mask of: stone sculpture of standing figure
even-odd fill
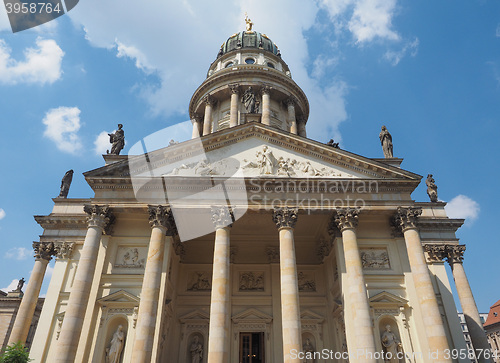
[[[68,170],[70,171],[67,171],[62,179],[61,183],[60,192],[58,198],[67,198],[71,184],[73,176],[74,171],[72,170]]]
[[[242,101],[248,113],[256,113],[256,97],[251,86],[244,92],[242,99]]]
[[[122,124],[118,124],[118,128],[114,133],[110,134],[108,134],[110,138],[110,143],[112,144],[111,151],[107,151],[108,154],[117,155],[119,155],[121,150],[124,148],[125,142],[124,136],[124,132],[122,129],[123,125]]]
[[[381,340],[384,350],[384,361],[391,363],[399,363],[400,361],[398,357],[398,353],[402,351],[402,347],[401,343],[396,336],[391,330],[391,325],[386,325],[384,333],[382,335]]]
[[[18,284],[16,290],[13,291],[19,292],[23,291],[22,290],[23,285],[24,287],[25,280],[26,279],[22,278],[18,281]]]
[[[428,174],[426,181],[427,189],[427,193],[432,203],[433,202],[437,202],[438,200],[437,190],[437,186],[435,183],[435,181],[432,174]]]
[[[124,344],[125,332],[124,334],[122,325],[119,325],[113,336],[109,348],[105,351],[107,351],[106,363],[119,363]]]
[[[314,353],[314,347],[310,341],[310,340],[308,337],[303,345],[303,349],[305,360],[304,358],[303,363],[313,363],[314,361],[314,357],[313,359]]]
[[[194,336],[193,342],[190,347],[191,357],[191,363],[199,363],[202,361],[203,353],[203,347],[199,340],[198,336]]]
[[[382,130],[379,135],[379,136],[383,150],[384,156],[386,158],[393,158],[393,147],[392,138],[391,134],[387,130],[386,126],[382,126]]]

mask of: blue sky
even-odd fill
[[[268,35],[277,44],[295,79],[309,97],[311,113],[308,123],[308,137],[325,142],[332,136],[347,150],[369,157],[383,157],[378,137],[381,125],[386,124],[393,137],[395,156],[405,158],[402,167],[421,175],[433,174],[439,187],[439,199],[449,202],[448,210],[451,216],[469,218],[457,235],[467,246],[464,265],[481,312],[485,312],[500,298],[497,245],[500,241],[497,233],[499,193],[495,190],[500,171],[494,160],[499,155],[500,119],[500,4],[496,1],[323,0],[313,1],[296,0],[228,2],[199,0],[134,2],[127,0],[82,0],[70,13],[35,29],[12,34],[4,9],[0,9],[0,153],[0,288],[14,287],[20,277],[28,279],[33,263],[31,244],[42,232],[32,215],[49,214],[53,204],[50,198],[58,196],[61,178],[68,169],[76,170],[69,197],[91,197],[92,193],[81,173],[104,165],[101,155],[109,145],[102,133],[112,132],[118,123],[123,123],[128,147],[150,134],[171,125],[188,120],[187,110],[190,96],[202,81],[221,44],[232,34],[244,29],[244,12],[248,12],[257,30]],[[412,196],[416,201],[428,201],[423,183]]]

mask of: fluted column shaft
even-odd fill
[[[46,243],[34,242],[33,245],[35,252],[35,263],[27,285],[26,291],[22,298],[10,336],[8,344],[20,342],[24,344],[27,338],[32,320],[36,307],[46,269],[51,257],[54,253],[54,247],[53,243]]]
[[[300,363],[300,359],[297,358],[293,359],[292,351],[297,352],[302,350],[301,341],[301,327],[299,297],[297,273],[293,229],[297,220],[297,210],[289,208],[277,208],[274,212],[273,219],[279,230],[280,260],[280,276],[281,298],[282,324],[283,349],[284,363]]]
[[[192,135],[192,139],[199,138],[201,133],[201,119],[197,117],[196,117],[192,119],[193,128]]]
[[[204,98],[205,106],[205,111],[203,125],[203,136],[207,135],[211,133],[212,123],[212,112],[213,106],[215,102],[213,98],[209,95]]]
[[[99,248],[101,237],[105,227],[110,223],[111,215],[108,206],[87,205],[83,208],[89,216],[87,233],[85,238],[78,265],[68,302],[58,343],[58,350],[54,358],[56,362],[74,362],[84,320],[90,292],[95,272]]]
[[[289,98],[286,103],[288,112],[288,121],[290,125],[290,133],[298,135],[298,129],[296,117],[295,112],[295,101],[293,98]]]
[[[465,250],[465,245],[459,246],[447,246],[447,258],[451,268],[460,302],[462,308],[474,349],[478,349],[485,350],[490,348],[473,295],[463,266],[463,254]],[[490,362],[489,359],[484,358],[484,354],[482,354],[477,358],[478,362]]]
[[[227,207],[212,207],[212,217],[215,227],[215,238],[213,266],[210,311],[209,335],[208,348],[208,363],[224,363],[229,362],[229,336],[230,302],[230,287],[229,283],[230,277],[230,232],[231,224],[234,218],[232,214]]]
[[[172,236],[175,235],[176,231],[171,210],[163,206],[148,206],[150,224],[152,228],[148,251],[148,255],[144,275],[140,299],[136,332],[132,356],[132,361],[136,363],[151,363],[155,330],[157,318],[159,293],[160,293],[162,268],[164,258],[169,259],[169,255],[164,257],[165,242],[172,244]]]
[[[417,219],[422,212],[420,208],[398,208],[395,220],[396,224],[403,232],[415,287],[428,339],[429,347],[432,353],[438,352],[438,358],[433,362],[451,362],[451,359],[444,359],[444,353],[449,347],[435,292],[432,283],[430,272],[427,265],[417,225]]]
[[[358,362],[376,362],[372,355],[376,350],[368,297],[365,279],[363,274],[362,263],[358,246],[356,230],[358,222],[358,209],[345,208],[337,210],[333,217],[335,224],[342,234],[342,241],[344,252],[346,271],[346,282],[347,292],[344,303],[345,305],[350,307],[350,317],[346,317],[346,324],[350,324],[352,328],[350,331],[355,333],[354,341],[347,341],[349,351],[357,355],[350,360]],[[356,352],[361,352],[360,356]]]
[[[234,85],[229,85],[231,91],[230,108],[230,127],[234,127],[237,126],[238,122],[238,110],[239,90],[239,86],[236,84],[232,84]]]
[[[262,121],[261,119],[262,124],[266,125],[270,125],[271,110],[270,109],[270,87],[266,85],[265,85],[261,87],[262,101]]]
[[[307,137],[306,127],[306,123],[304,119],[300,119],[302,120],[297,120],[298,128],[298,135],[303,137]]]

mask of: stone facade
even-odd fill
[[[122,362],[234,362],[259,363],[320,362],[319,358],[305,358],[299,353],[327,352],[336,362],[348,357],[350,362],[377,362],[376,352],[400,349],[386,342],[397,341],[414,362],[452,362],[444,355],[445,349],[466,349],[444,263],[446,259],[452,266],[459,296],[474,322],[475,305],[461,264],[464,248],[454,234],[464,221],[447,217],[443,202],[416,203],[410,195],[420,183],[421,176],[401,168],[402,159],[371,159],[306,138],[305,126],[309,115],[308,99],[293,79],[276,46],[262,34],[250,31],[228,39],[199,88],[194,93],[189,108],[192,121],[192,139],[156,150],[144,150],[141,143],[131,147],[129,156],[105,156],[106,165],[83,174],[94,193],[92,199],[55,199],[51,214],[34,217],[44,230],[36,251],[46,251],[46,257],[56,256],[54,271],[31,353],[36,362],[103,362],[119,348]],[[35,261],[42,277],[42,256]],[[26,322],[16,322],[22,332]],[[478,344],[486,337],[476,336]]]

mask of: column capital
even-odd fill
[[[422,207],[407,207],[409,208],[398,207],[397,211],[392,221],[395,227],[403,232],[409,229],[417,229],[418,218],[422,213]]]
[[[463,263],[463,256],[466,249],[466,245],[446,245],[446,258],[447,260],[450,265],[454,263]]]
[[[204,119],[203,118],[201,115],[197,114],[192,114],[190,118],[192,123],[196,122],[200,122]]]
[[[36,260],[40,260],[42,259],[48,261],[52,260],[52,256],[56,254],[56,252],[54,248],[54,243],[52,242],[33,242],[34,256]]]
[[[156,206],[152,205],[148,205],[149,221],[151,228],[160,227],[164,229],[167,236],[173,236],[177,234],[177,230],[174,219],[173,214],[170,207],[159,205]]]
[[[342,232],[347,229],[355,229],[358,224],[358,220],[359,208],[340,208],[335,211],[332,218],[334,222],[338,229]]]
[[[291,96],[283,101],[284,103],[287,107],[291,105],[291,106],[295,106],[296,103],[297,105],[297,99],[295,97]]]
[[[204,96],[202,100],[206,105],[210,105],[211,106],[215,105],[217,101],[214,97],[209,94],[208,94]]]
[[[273,215],[273,219],[278,229],[287,228],[293,229],[297,221],[298,215],[298,208],[293,208],[287,207],[281,208],[275,207]]]
[[[262,84],[260,89],[260,93],[262,94],[266,94],[269,95],[272,88],[270,85],[266,84]]]
[[[55,254],[57,259],[68,259],[70,258],[74,248],[74,242],[58,242],[54,243]]]
[[[424,245],[423,244],[424,250],[427,254],[427,262],[439,262],[443,261],[446,256],[446,247],[445,245],[425,244]]]
[[[211,206],[212,221],[216,230],[217,229],[228,227],[232,227],[232,223],[234,222],[234,215],[232,210],[226,206]]]
[[[87,219],[88,227],[98,227],[103,229],[106,234],[110,234],[110,228],[114,221],[114,217],[109,206],[105,205],[84,205],[84,212],[88,215]]]
[[[228,86],[229,90],[230,88],[231,94],[239,94],[240,92],[239,84],[229,84]]]

